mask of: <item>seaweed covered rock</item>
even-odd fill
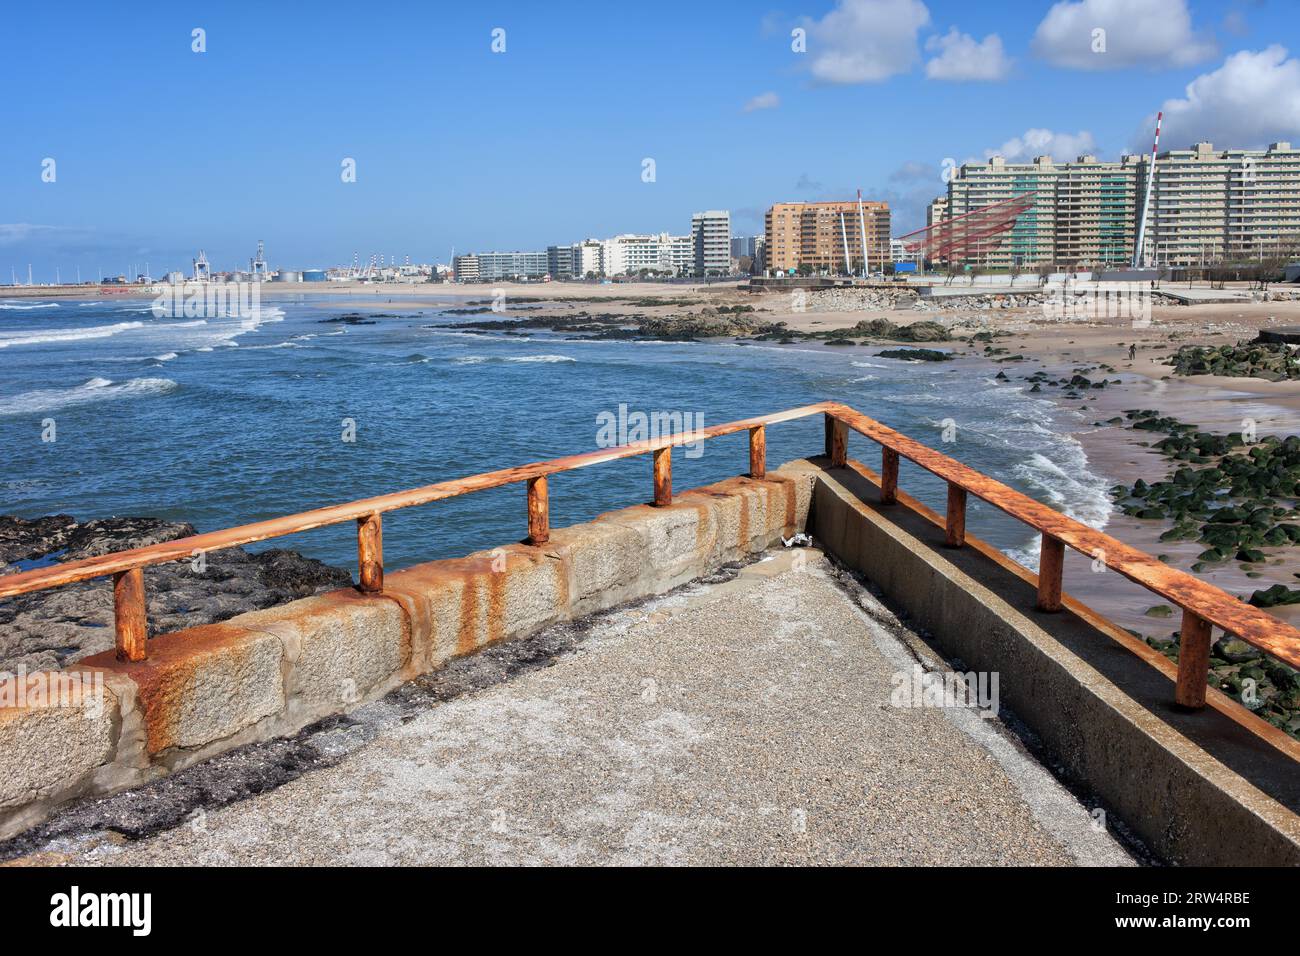
[[[1300,353],[1287,344],[1255,342],[1246,344],[1211,346],[1182,346],[1171,358],[1175,373],[1186,376],[1211,375],[1258,378],[1270,381],[1282,381],[1300,378]]]
[[[1133,428],[1167,433],[1152,446],[1171,459],[1183,463],[1167,479],[1150,483],[1138,479],[1132,487],[1118,486],[1111,490],[1121,512],[1140,519],[1170,520],[1173,526],[1161,534],[1161,540],[1196,540],[1206,545],[1197,560],[1213,564],[1233,560],[1256,564],[1267,557],[1262,549],[1300,545],[1300,516],[1294,505],[1300,494],[1300,436],[1266,437],[1250,445],[1238,434],[1215,435],[1147,410],[1131,410],[1125,413]]]

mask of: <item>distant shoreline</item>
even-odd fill
[[[341,282],[286,283],[268,281],[261,283],[260,294],[264,296],[303,296],[336,295],[387,297],[397,296],[467,298],[490,298],[496,289],[501,289],[508,295],[548,298],[612,298],[653,295],[668,298],[736,290],[741,283],[737,281],[693,284],[671,284],[644,282],[595,283],[581,282],[542,282],[526,283],[510,282],[465,284],[449,283],[375,283]],[[0,298],[132,298],[153,299],[157,293],[150,291],[154,286],[70,285],[0,286]]]

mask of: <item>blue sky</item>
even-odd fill
[[[220,269],[244,264],[261,237],[274,266],[297,268],[350,262],[354,252],[443,261],[456,250],[532,248],[631,231],[687,231],[692,211],[728,207],[736,234],[759,232],[763,208],[775,201],[850,197],[856,187],[895,206],[895,233],[923,224],[924,201],[942,192],[942,161],[984,157],[989,150],[1070,158],[1082,146],[1109,158],[1150,141],[1150,116],[1164,106],[1168,147],[1207,137],[1219,145],[1255,146],[1300,136],[1300,29],[1293,0],[1001,0],[806,0],[767,8],[750,2],[489,4],[131,4],[129,14],[103,3],[11,5],[5,10],[0,55],[5,96],[0,144],[0,283],[31,265],[37,282],[126,268],[184,268],[200,246]],[[342,159],[356,160],[356,183],[340,181]],[[193,29],[206,30],[206,53],[191,51]],[[505,29],[505,53],[492,53],[492,29]],[[642,182],[642,160],[655,159],[655,182]],[[42,182],[44,159],[55,159],[55,182]],[[792,50],[795,28],[805,30],[806,52]],[[1105,50],[1093,51],[1096,24],[1105,29]]]

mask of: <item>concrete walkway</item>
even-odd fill
[[[250,799],[191,815],[190,822],[130,843],[101,831],[64,839],[34,855],[44,862],[135,864],[1112,864],[1131,862],[1127,854],[1000,724],[962,707],[901,707],[890,704],[897,674],[910,673],[924,647],[864,591],[850,597],[818,551],[782,551],[724,583],[701,585],[599,618],[570,653],[397,719],[395,704],[368,705],[383,727],[339,760]]]

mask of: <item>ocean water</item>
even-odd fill
[[[833,348],[804,344],[576,342],[548,332],[521,337],[454,332],[437,300],[419,311],[333,297],[268,299],[253,318],[156,318],[145,300],[49,302],[0,298],[0,443],[6,458],[0,477],[0,512],[32,517],[61,511],[83,519],[113,515],[147,515],[192,522],[201,532],[597,447],[600,417],[627,411],[684,413],[711,425],[826,399],[846,403],[1098,528],[1111,513],[1105,478],[1092,473],[1082,448],[1068,433],[1082,421],[1016,386],[994,381],[998,365],[902,362],[878,357],[879,347]],[[384,515],[385,564],[391,569],[519,540],[526,532],[525,489],[513,486]],[[555,476],[549,482],[553,528],[651,497],[651,463],[647,456]],[[747,471],[747,440],[744,433],[704,442],[701,456],[674,453],[674,489],[683,490]],[[972,499],[968,528],[1033,567],[1038,536]],[[355,528],[341,525],[255,546],[288,547],[339,566],[355,567]],[[768,466],[822,450],[822,422],[812,418],[768,428]],[[942,511],[943,484],[905,461],[901,486]],[[879,447],[850,433],[849,454],[878,468]],[[327,322],[346,312],[397,314],[369,326]]]

